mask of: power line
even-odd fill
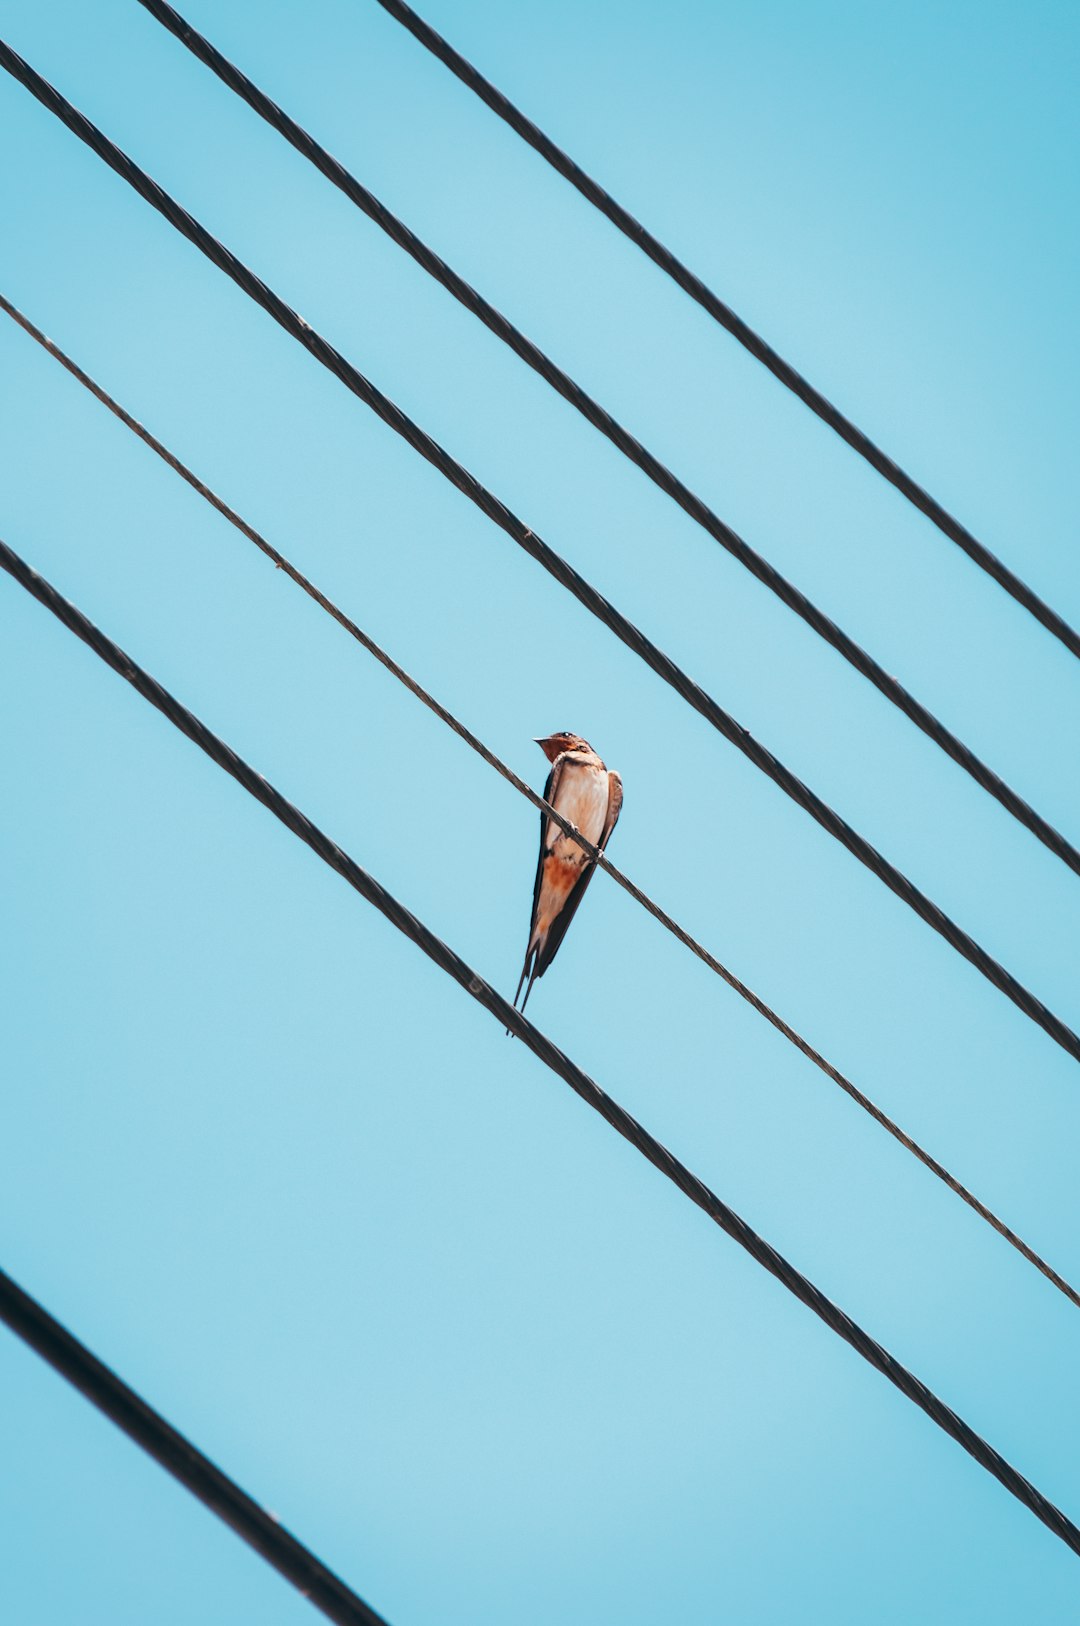
[[[1,540],[0,566],[335,871],[480,1004],[518,1038],[718,1226],[972,1456],[1076,1554],[1080,1555],[1080,1529],[947,1405],[757,1233],[555,1045],[284,796],[146,672]]]
[[[26,88],[294,338],[493,521],[781,789],[1076,1060],[1080,1060],[1080,1037],[838,814],[741,725],[615,606],[332,346],[75,107],[5,43],[0,40],[0,64]]]
[[[0,1269],[0,1319],[30,1347],[307,1598],[324,1615],[341,1626],[387,1626],[386,1621],[265,1510],[9,1277]]]
[[[1072,652],[1080,658],[1080,634],[1040,597],[775,350],[666,247],[579,166],[442,37],[402,0],[378,0],[379,4],[567,180],[719,324],[950,539]]]
[[[1080,1308],[1080,1294],[1008,1226],[730,970],[671,917],[582,835],[574,825],[539,795],[282,554],[210,488],[0,293],[0,307],[190,486],[263,553],[469,747],[548,818],[552,819],[625,891],[870,1116],[985,1221],[1076,1306]]]
[[[710,535],[832,647],[1068,867],[1080,875],[1080,851],[856,642],[755,550],[565,372],[419,238],[304,129],[164,0],[139,0],[151,14],[425,270],[547,382]]]

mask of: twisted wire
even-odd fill
[[[778,353],[695,274],[547,136],[403,0],[378,0],[379,4],[638,247],[724,329],[924,515],[1075,656],[1080,657],[1080,634],[858,427]]]
[[[420,239],[305,130],[164,0],[139,0],[148,11],[397,244],[550,385],[710,535],[832,647],[1017,820],[1075,873],[1080,875],[1080,851],[861,646],[755,550],[564,371]]]
[[[0,566],[314,852],[505,1027],[509,1027],[539,1059],[743,1249],[956,1442],[1076,1554],[1080,1556],[1080,1528],[915,1375],[754,1230],[575,1063],[305,815],[101,631],[5,543],[0,540]]]
[[[355,367],[76,108],[4,42],[0,40],[0,64],[298,342],[521,547],[731,743],[904,902],[1074,1059],[1080,1061],[1080,1037],[835,811],[741,725],[614,605]]]
[[[323,1615],[342,1626],[388,1626],[384,1620],[305,1546],[131,1388],[11,1278],[0,1269],[0,1320],[6,1325],[141,1448],[305,1596]]]
[[[565,833],[638,904],[746,1002],[805,1057],[1011,1245],[1079,1309],[1080,1294],[1029,1245],[753,991],[618,868],[567,819],[532,788],[416,680],[381,646],[124,408],[0,292],[0,307],[193,489],[264,554],[474,752]]]

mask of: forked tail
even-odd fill
[[[523,1014],[532,987],[538,976],[537,962],[539,955],[539,948],[537,944],[530,943],[513,1002],[514,1006],[518,1009],[518,1001],[524,984],[525,991],[519,1011]],[[506,1028],[507,1036],[513,1036],[511,1028]]]

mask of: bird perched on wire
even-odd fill
[[[515,1007],[524,985],[523,1011],[533,985],[551,964],[583,896],[597,864],[548,814],[542,812],[540,851],[534,887],[532,916],[527,952],[514,1001]],[[621,811],[623,796],[621,779],[580,736],[564,731],[536,740],[552,765],[544,791],[545,800],[572,823],[595,848],[604,850]]]

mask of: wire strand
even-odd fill
[[[338,161],[165,0],[140,0],[141,5],[425,270],[548,383],[686,513],[809,626],[1071,870],[1080,876],[1080,851],[861,646],[755,550],[565,372],[419,238]]]
[[[569,821],[523,780],[282,554],[102,388],[0,292],[0,307],[132,432],[331,617],[447,727],[546,817],[551,819],[640,906],[746,1002],[805,1057],[989,1225],[1079,1309],[1080,1294],[1030,1246],[729,969],[621,871]]]
[[[536,1056],[715,1223],[1001,1483],[1075,1553],[1080,1555],[1080,1529],[965,1421],[754,1230],[550,1040],[352,858],[35,571],[5,543],[0,541],[1,567],[358,892],[505,1027],[510,1028]]]
[[[341,1626],[388,1626],[385,1621],[304,1545],[133,1390],[10,1277],[0,1269],[0,1320],[141,1448],[307,1598],[324,1615]]]
[[[1080,633],[1037,594],[775,350],[694,273],[578,165],[403,0],[378,0],[379,4],[643,252],[724,329],[924,515],[1075,656],[1080,657]]]
[[[532,530],[190,214],[100,130],[4,42],[0,40],[0,64],[298,342],[521,547],[720,733],[954,948],[1074,1059],[1080,1061],[1080,1037],[759,741],[571,565]]]

